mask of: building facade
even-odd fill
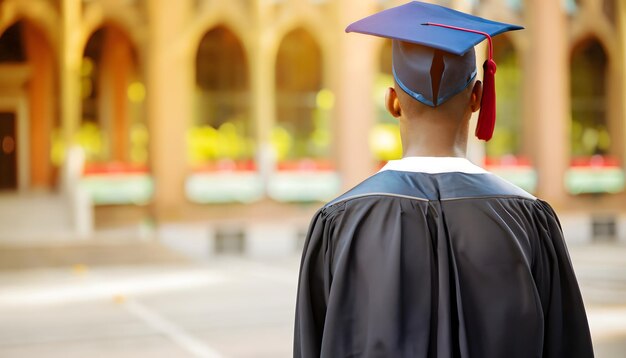
[[[292,225],[301,231],[319,205],[375,172],[382,161],[397,157],[401,149],[393,122],[383,113],[381,89],[391,85],[389,41],[354,34],[346,35],[343,29],[351,22],[379,10],[405,2],[387,0],[232,0],[0,0],[0,123],[2,146],[0,185],[3,192],[59,191],[69,148],[80,145],[85,157],[80,181],[96,203],[96,225],[151,219],[158,225],[175,222],[206,222],[219,227],[242,227],[259,224]],[[500,36],[495,41],[499,103],[497,131],[492,142],[470,141],[470,158],[554,204],[572,237],[618,237],[626,241],[626,198],[623,169],[626,164],[626,3],[615,0],[560,0],[538,1],[506,0],[443,0],[434,2],[497,20],[525,25],[526,30]],[[486,46],[478,46],[479,63],[485,58]]]

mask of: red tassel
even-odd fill
[[[495,128],[496,112],[496,101],[495,82],[496,64],[492,59],[488,59],[483,66],[484,71],[483,92],[481,102],[481,107],[476,129],[475,134],[481,140],[489,141],[492,137]]]

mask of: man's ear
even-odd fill
[[[470,107],[473,113],[479,110],[481,106],[481,102],[482,98],[483,90],[482,82],[479,80],[477,80],[474,85],[472,89],[471,97],[470,98]]]
[[[391,115],[395,118],[401,117],[401,108],[399,100],[396,92],[394,88],[390,87],[386,90],[385,102],[386,108]]]

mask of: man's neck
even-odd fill
[[[456,150],[452,149],[444,150],[445,149],[439,150],[434,150],[427,148],[414,147],[407,150],[403,150],[403,158],[408,157],[455,157],[466,158],[466,152],[463,150]]]
[[[438,157],[466,157],[468,127],[462,125],[458,125],[459,122],[448,121],[437,119],[429,119],[417,121],[401,121],[400,126],[403,149],[403,157],[417,156]]]

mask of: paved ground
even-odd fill
[[[89,267],[81,265],[63,268],[5,272],[0,274],[0,357],[183,357],[190,356],[213,357],[289,357],[291,350],[291,337],[298,258],[295,256],[271,262],[256,262],[234,257],[221,257],[206,263],[139,265]]]
[[[298,255],[282,259],[258,261],[234,256],[222,256],[206,262],[172,261],[168,255],[155,255],[158,259],[135,266],[123,261],[110,262],[101,258],[95,261],[97,265],[71,263],[71,257],[56,261],[56,267],[44,269],[39,267],[0,271],[0,357],[268,357],[277,358],[290,356],[296,275],[299,262]],[[595,246],[572,248],[571,253],[584,291],[598,358],[625,357],[626,348],[626,247]]]
[[[57,243],[39,244],[38,246],[10,245],[6,244],[0,245],[0,271],[20,271],[41,268],[64,268],[71,267],[76,264],[85,264],[93,267],[98,266],[118,266],[163,263],[172,264],[189,262],[187,258],[153,241],[143,241],[135,239],[108,239],[106,240],[87,240],[69,244],[61,242]]]
[[[570,253],[579,281],[585,302],[597,358],[626,358],[626,246],[605,244],[592,246],[570,246]]]

